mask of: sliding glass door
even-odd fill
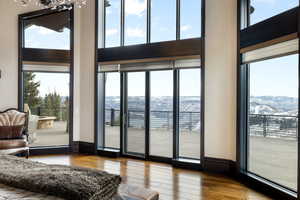
[[[173,71],[170,70],[166,71],[156,71],[150,72],[150,155],[154,156],[158,156],[172,158],[173,152],[173,87]]]
[[[130,72],[126,74],[127,78],[127,82],[125,90],[125,98],[124,109],[125,107],[124,113],[125,127],[124,125],[125,131],[124,129],[125,135],[125,153],[130,154],[144,155],[145,153],[145,105],[146,97],[145,99],[146,90],[145,86],[146,82],[146,72]]]
[[[108,64],[99,66],[98,81],[98,104],[99,108],[97,117],[98,119],[98,145],[100,152],[105,151],[116,152],[116,149],[121,154],[139,157],[151,160],[162,160],[168,162],[174,160],[183,161],[187,160],[191,163],[199,164],[201,148],[201,129],[202,125],[201,114],[201,72],[199,59],[182,59],[182,60],[145,63]]]

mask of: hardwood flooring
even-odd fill
[[[165,200],[269,200],[270,198],[252,190],[232,179],[223,176],[188,170],[178,169],[166,164],[123,158],[119,158],[115,159],[96,156],[82,155],[56,155],[52,156],[34,156],[29,159],[42,162],[49,164],[60,164],[85,167],[104,170],[110,173],[119,174],[123,177],[123,182],[129,184],[148,188],[156,191],[160,193],[160,199]]]

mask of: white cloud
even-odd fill
[[[45,28],[40,26],[32,25],[34,26],[29,27],[27,31],[31,31],[36,32],[39,34],[44,35],[48,35],[53,33],[54,31],[50,29]]]
[[[38,33],[42,35],[48,35],[53,33],[53,31],[49,29],[40,27],[38,30]]]
[[[116,29],[108,29],[107,28],[106,35],[110,36],[114,35],[118,33],[118,30]]]
[[[147,4],[146,0],[126,0],[125,9],[125,13],[128,15],[133,15],[142,16],[146,10],[147,6]]]
[[[183,25],[181,28],[182,31],[187,31],[191,29],[192,27],[189,25]]]
[[[275,4],[277,0],[253,0],[260,3],[272,4]],[[254,3],[254,2],[253,1],[253,3]]]
[[[137,28],[127,28],[126,31],[126,35],[129,37],[141,37],[139,38],[145,37],[145,31],[141,29]]]

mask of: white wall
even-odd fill
[[[18,14],[35,10],[37,8],[31,7],[23,7],[17,6],[15,2],[11,0],[0,0],[0,23],[1,27],[0,36],[0,70],[2,70],[2,77],[0,80],[0,110],[11,107],[17,107],[18,101],[17,102],[18,88],[18,18]]]
[[[205,109],[205,156],[235,160],[236,150],[235,151],[236,132],[235,128],[236,122],[236,0],[206,0],[206,50]],[[80,10],[75,9],[75,61],[74,128],[74,141],[78,140],[88,142],[94,142],[94,52],[95,0],[90,0],[87,7]],[[2,29],[0,32],[0,69],[3,70],[3,77],[0,81],[0,110],[9,107],[13,107],[17,106],[17,93],[18,89],[17,84],[18,33],[17,14],[24,13],[32,10],[35,8],[25,8],[17,6],[13,0],[0,0],[0,22]]]
[[[205,82],[205,156],[210,157],[227,159],[232,160],[236,160],[236,51],[237,37],[236,33],[237,19],[237,0],[206,0],[206,46],[205,53],[206,57]]]
[[[87,2],[87,6],[81,10],[81,22],[82,20],[81,29],[81,58],[80,89],[80,124],[80,141],[89,142],[94,142],[94,79],[95,53],[95,0],[91,0]]]
[[[4,109],[18,106],[18,38],[18,15],[24,13],[34,11],[40,9],[40,7],[36,7],[33,3],[31,6],[25,7],[20,6],[12,0],[0,0],[0,23],[1,27],[0,34],[0,69],[2,72],[2,77],[0,80],[0,110],[4,110]],[[74,115],[74,139],[75,141],[79,140],[80,115],[80,97],[79,88],[80,80],[78,75],[80,74],[80,11],[77,9],[75,9],[75,47],[74,52],[75,58],[74,62],[75,72],[75,88],[74,92],[75,98],[74,106],[75,110]]]

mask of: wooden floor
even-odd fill
[[[270,199],[263,195],[254,191],[235,181],[220,175],[210,174],[194,171],[179,169],[171,167],[170,165],[152,162],[147,162],[138,160],[123,158],[114,159],[95,156],[79,155],[59,155],[55,156],[34,156],[29,159],[42,162],[49,164],[60,164],[78,166],[98,169],[107,171],[108,172],[121,175],[124,183],[148,188],[160,192],[160,199],[165,200],[235,200],[239,199],[246,200],[261,200]]]

